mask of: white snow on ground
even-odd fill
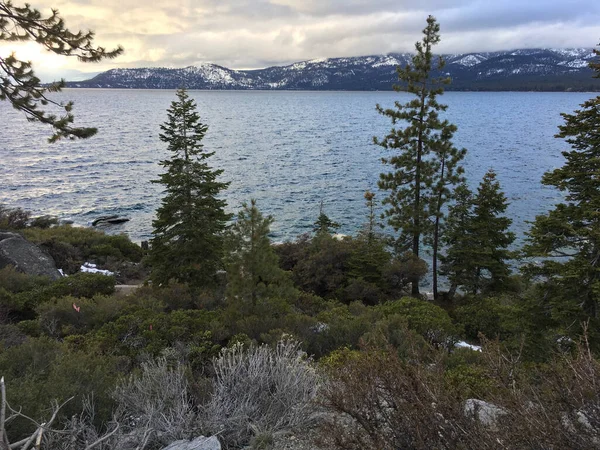
[[[481,351],[481,346],[478,346],[470,344],[464,341],[459,341],[455,343],[455,347],[460,348],[468,348],[474,351]]]
[[[100,274],[108,276],[114,276],[114,273],[108,270],[97,269],[96,264],[91,264],[93,263],[86,262],[85,264],[80,267],[81,272],[94,273]]]

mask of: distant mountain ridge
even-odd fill
[[[90,88],[175,89],[182,86],[192,89],[275,90],[390,90],[392,85],[398,82],[396,67],[405,65],[411,61],[412,53],[391,53],[384,55],[309,60],[284,66],[277,66],[253,70],[235,70],[209,63],[177,69],[159,68],[113,69],[102,73],[89,80],[67,83],[67,87]],[[442,55],[447,62],[442,74],[452,77],[452,82],[446,90],[500,90],[535,91],[600,90],[600,80],[591,78],[593,73],[587,64],[596,57],[591,48],[575,49],[524,49],[508,51]]]

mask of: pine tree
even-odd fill
[[[473,273],[472,266],[471,252],[474,247],[473,234],[471,230],[473,199],[473,195],[466,183],[462,183],[455,189],[454,196],[454,201],[448,212],[448,216],[446,224],[446,232],[444,235],[443,242],[447,248],[446,254],[441,257],[442,264],[441,269],[442,275],[446,275],[450,284],[448,295],[449,299],[453,298],[458,287],[464,284],[470,284],[467,277]]]
[[[432,288],[434,300],[438,300],[438,265],[441,240],[445,231],[445,227],[443,221],[444,216],[442,208],[450,201],[455,198],[455,190],[452,188],[465,181],[463,175],[464,170],[460,163],[466,154],[466,149],[458,149],[452,145],[451,140],[457,128],[444,120],[440,136],[440,144],[434,154],[434,160],[437,166],[434,176],[434,183],[432,187],[432,205],[431,217],[433,217],[433,229],[431,238],[426,240],[431,243],[432,251]]]
[[[508,207],[507,199],[501,188],[494,171],[490,169],[483,177],[474,200],[473,220],[471,224],[471,231],[473,235],[473,265],[475,269],[470,285],[465,286],[475,294],[482,289],[495,290],[502,286],[510,274],[510,267],[508,263],[513,257],[513,253],[509,249],[515,238],[514,233],[509,231],[512,220],[503,215]]]
[[[341,226],[339,224],[331,220],[324,210],[323,200],[320,204],[319,216],[313,225],[313,232],[317,234],[325,233],[330,234]]]
[[[553,186],[565,193],[565,199],[546,214],[537,217],[529,233],[525,252],[528,256],[546,258],[537,265],[529,265],[528,273],[539,276],[545,281],[543,287],[551,314],[559,324],[577,327],[579,323],[590,318],[599,319],[600,283],[600,95],[582,104],[580,109],[571,114],[562,114],[564,121],[556,137],[565,140],[573,149],[562,153],[566,161],[562,167],[546,173],[541,180],[544,185]],[[595,77],[600,78],[600,58],[589,65],[596,71]],[[596,55],[600,57],[600,52],[596,50]]]
[[[384,237],[377,233],[376,229],[379,225],[376,220],[375,207],[375,194],[367,190],[364,196],[368,210],[367,222],[364,227],[358,234],[355,240],[353,240],[352,251],[348,262],[349,274],[352,278],[362,279],[370,283],[376,284],[380,284],[382,277],[383,270],[390,261],[391,256],[387,249],[386,241]]]
[[[446,110],[446,106],[437,102],[437,97],[443,93],[443,85],[448,83],[449,79],[433,77],[434,72],[443,69],[444,61],[440,58],[435,62],[431,48],[440,41],[439,26],[434,17],[429,16],[422,41],[415,43],[416,53],[412,59],[412,65],[397,69],[399,80],[404,84],[393,87],[397,91],[407,91],[416,97],[405,104],[395,103],[395,109],[384,109],[377,105],[378,112],[391,118],[392,124],[407,122],[407,126],[402,129],[392,128],[391,132],[381,140],[375,138],[375,143],[386,149],[399,149],[400,153],[390,157],[382,158],[382,163],[391,165],[395,171],[381,174],[379,184],[380,189],[391,191],[389,195],[382,203],[390,206],[385,212],[389,224],[396,231],[401,231],[396,243],[396,252],[401,254],[408,250],[412,251],[413,257],[419,258],[423,236],[434,237],[437,244],[439,237],[442,206],[451,191],[446,188],[457,181],[454,176],[459,174],[458,163],[465,153],[455,149],[450,141],[456,128],[445,120],[440,120],[439,113]],[[419,278],[412,280],[412,295],[419,296]]]
[[[53,142],[61,138],[88,138],[98,131],[94,128],[72,126],[74,119],[72,112],[73,102],[60,103],[50,99],[47,93],[60,91],[65,85],[64,79],[45,87],[41,84],[40,79],[35,76],[31,63],[19,60],[12,54],[4,58],[0,56],[0,100],[8,100],[14,108],[26,114],[28,120],[40,122],[51,126],[55,131],[48,141]],[[114,58],[123,52],[122,46],[112,50],[92,46],[94,35],[91,31],[74,33],[67,29],[57,10],[53,9],[50,16],[44,18],[39,10],[32,8],[28,3],[21,7],[14,6],[11,1],[0,0],[0,41],[19,42],[34,41],[48,51],[59,55],[74,56],[81,62],[97,62],[107,58]],[[63,111],[61,117],[43,111],[40,106],[52,105]]]
[[[248,312],[252,311],[261,301],[273,298],[280,298],[287,299],[295,292],[288,274],[279,267],[277,255],[271,245],[269,237],[270,229],[274,219],[270,216],[264,217],[257,208],[254,198],[249,205],[244,203],[231,230],[230,243],[230,251],[228,256],[227,267],[228,280],[227,293],[228,300]]]
[[[168,110],[168,119],[161,127],[160,139],[168,145],[168,149],[172,154],[171,158],[160,162],[165,171],[155,183],[161,183],[165,188],[165,195],[157,212],[157,218],[153,222],[153,237],[151,241],[150,260],[152,267],[152,279],[156,284],[167,283],[172,280],[189,284],[196,287],[211,285],[215,280],[215,274],[222,266],[224,238],[223,234],[231,215],[224,213],[226,202],[217,197],[229,184],[217,180],[223,171],[212,169],[206,162],[215,153],[205,151],[202,142],[208,127],[201,123],[194,100],[190,99],[185,89],[181,89],[176,92],[178,100],[173,102]]]
[[[468,292],[476,294],[483,290],[490,291],[499,289],[511,273],[508,262],[514,255],[509,249],[515,238],[514,233],[508,231],[512,220],[502,215],[507,209],[507,201],[493,170],[489,170],[484,176],[474,197],[464,184],[457,188],[455,204],[450,208],[446,241],[448,248],[444,261],[444,271],[448,275],[451,285],[449,296],[452,297],[457,287],[461,286]]]

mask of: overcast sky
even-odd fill
[[[117,59],[97,64],[80,64],[73,58],[53,57],[40,51],[32,42],[17,51],[17,55],[33,61],[39,74],[47,81],[49,77],[77,78],[76,71],[99,72],[115,67],[183,67],[204,62],[210,62],[233,68],[258,68],[317,58],[412,51],[429,14],[434,14],[441,26],[441,41],[436,50],[440,53],[456,53],[540,47],[592,47],[600,43],[600,0],[287,0],[28,0],[33,6],[45,12],[51,7],[58,8],[69,29],[95,30],[97,44],[107,47],[122,45],[126,52]],[[0,43],[0,55],[5,55],[17,46]],[[20,5],[24,0],[13,0],[14,5]]]

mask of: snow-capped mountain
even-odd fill
[[[89,80],[67,83],[68,87],[161,89],[173,89],[184,86],[190,89],[248,89],[377,90],[388,90],[398,81],[396,67],[405,65],[411,61],[411,54],[393,54],[358,57],[319,59],[300,62],[285,66],[277,66],[254,70],[234,70],[208,63],[179,69],[157,68],[115,69],[102,73]],[[600,80],[591,78],[592,72],[588,65],[596,56],[591,49],[523,49],[514,51],[442,55],[447,64],[439,75],[452,77],[452,82],[446,90],[600,90]]]

